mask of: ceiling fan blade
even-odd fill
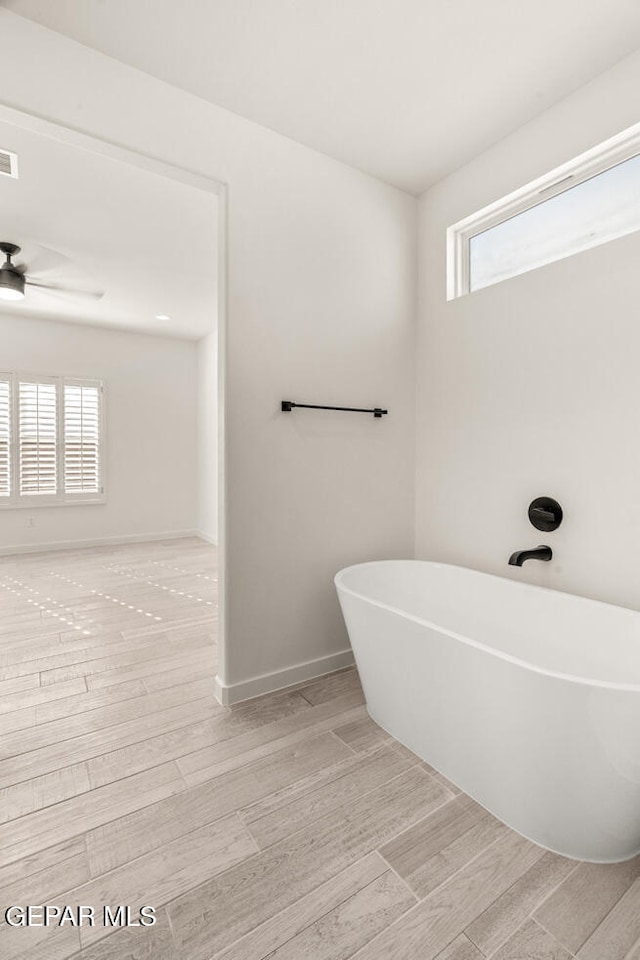
[[[26,243],[21,252],[24,259],[28,262],[30,272],[38,274],[53,271],[70,263],[71,259],[67,256],[57,251],[36,243],[30,244]]]
[[[42,289],[90,299],[98,300],[104,298],[104,291],[86,289],[70,287],[62,284],[48,283],[44,283],[37,280],[27,279],[25,285]]]

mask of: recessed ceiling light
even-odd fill
[[[171,320],[171,316],[163,314],[155,315],[155,319],[161,321],[167,321]]]

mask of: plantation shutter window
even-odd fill
[[[7,379],[0,379],[0,498],[8,498],[11,493],[11,381]]]
[[[20,496],[57,495],[57,392],[55,382],[31,382],[19,381],[19,458]]]
[[[104,387],[101,381],[15,372],[0,372],[0,510],[24,507],[31,508],[105,502],[104,453]]]
[[[100,387],[93,385],[85,385],[65,382],[64,390],[64,494],[100,493]]]

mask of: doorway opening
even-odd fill
[[[26,691],[28,676],[44,677],[58,718],[67,697],[86,696],[68,705],[80,715],[109,704],[108,723],[169,707],[193,722],[213,707],[216,674],[223,669],[225,644],[224,485],[224,380],[226,189],[219,182],[6,107],[0,107],[0,148],[18,158],[10,176],[0,176],[3,242],[18,248],[8,259],[25,279],[22,297],[0,297],[0,327],[4,347],[0,370],[0,584],[6,613],[3,652],[12,652],[1,680],[15,680]]]

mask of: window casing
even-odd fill
[[[0,508],[51,506],[105,502],[104,465],[105,461],[104,388],[101,381],[16,373],[0,373]]]
[[[12,445],[11,394],[11,384],[9,380],[0,377],[0,502],[11,494],[12,454]]]
[[[453,299],[617,238],[640,229],[640,123],[632,127],[450,227],[447,232],[447,300]]]

